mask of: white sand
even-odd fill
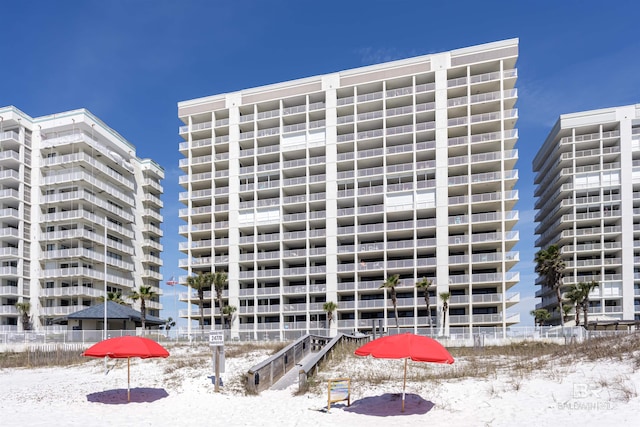
[[[211,359],[202,359],[198,366],[177,368],[179,362],[186,364],[192,350],[184,348],[170,349],[172,355],[167,359],[131,360],[131,402],[126,401],[127,375],[126,360],[107,362],[111,372],[105,375],[103,360],[92,360],[84,365],[66,368],[8,369],[0,371],[2,425],[41,426],[184,426],[224,425],[233,426],[395,426],[438,425],[461,426],[532,426],[549,425],[616,426],[635,425],[640,409],[640,370],[635,370],[634,360],[589,362],[580,362],[575,366],[549,366],[525,375],[513,371],[499,372],[482,379],[408,382],[405,413],[400,412],[403,361],[381,360],[354,356],[346,363],[320,375],[322,383],[328,377],[351,376],[353,383],[351,408],[338,402],[326,413],[327,404],[325,391],[295,397],[296,385],[282,391],[266,391],[257,396],[245,396],[240,378],[250,367],[263,358],[266,353],[256,352],[241,357],[227,358],[220,393],[214,393]],[[457,366],[424,365],[409,361],[409,378],[426,369],[447,370]],[[361,379],[382,374],[390,379],[368,388]],[[456,361],[459,370],[466,361],[462,358]]]

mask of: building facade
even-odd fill
[[[43,117],[33,118],[14,107],[0,108],[0,285],[0,330],[10,330],[67,328],[53,325],[53,320],[99,303],[107,292],[121,293],[124,299],[141,285],[150,286],[156,297],[146,302],[149,315],[159,316],[160,306],[161,223],[163,169],[152,160],[136,158],[134,146],[86,110],[77,110]],[[21,310],[15,305],[29,304],[30,325],[24,324]]]
[[[387,278],[398,274],[397,298],[398,324],[402,330],[439,334],[509,326],[520,321],[518,315],[507,312],[520,298],[508,290],[520,280],[513,268],[520,258],[513,248],[518,241],[515,185],[517,181],[516,119],[518,39],[514,39],[182,102],[178,104],[182,155],[180,184],[186,190],[178,197],[185,206],[178,215],[187,223],[180,227],[182,258],[179,266],[187,272],[179,281],[184,286],[188,276],[217,270],[228,272],[228,288],[224,293],[224,302],[237,308],[231,324],[231,335],[280,338],[312,333],[368,331],[375,327],[396,328],[396,321],[389,291],[380,288]],[[203,313],[205,328],[220,327],[219,311],[208,290]],[[197,297],[190,288],[180,297],[190,305],[179,316],[200,321]],[[422,292],[415,285],[424,278],[432,281],[428,310]],[[329,326],[323,303],[334,302],[338,307]],[[448,313],[444,313],[441,293],[448,293]]]
[[[562,115],[547,138],[534,160],[537,233],[536,248],[543,249],[556,245],[565,264],[563,287],[565,291],[574,283],[596,281],[599,285],[589,296],[589,317],[595,319],[640,320],[640,104]],[[537,282],[541,287],[535,295],[542,300],[536,306],[553,312],[553,323],[560,323],[557,297],[540,277]]]

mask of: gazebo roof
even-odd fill
[[[107,314],[108,320],[129,320],[137,322],[141,322],[141,313],[128,306],[111,301],[107,301]],[[60,323],[61,321],[72,320],[104,320],[104,303],[102,304],[94,305],[87,308],[56,319],[55,318],[54,323]],[[145,323],[148,325],[163,325],[166,320],[153,316],[146,315],[145,318]]]

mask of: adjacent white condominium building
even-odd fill
[[[600,285],[589,296],[589,316],[594,319],[640,320],[640,104],[562,115],[533,161],[536,189],[537,233],[536,247],[543,249],[556,244],[566,267],[563,282],[565,291],[573,284],[595,281]],[[551,311],[557,308],[557,296],[548,286],[541,286],[535,295],[542,300],[537,306]],[[559,322],[559,311],[554,311],[553,321]],[[543,285],[545,281],[540,277],[536,284]]]
[[[26,326],[38,330],[54,328],[53,320],[98,303],[106,292],[121,293],[125,301],[131,290],[142,285],[151,287],[157,296],[145,303],[150,314],[158,317],[160,309],[161,223],[163,169],[152,160],[136,158],[134,146],[86,110],[78,110],[42,117],[32,118],[14,107],[0,108],[0,283],[0,330],[22,330]],[[18,303],[28,303],[30,307],[31,326],[24,325]]]
[[[513,268],[519,259],[513,248],[518,241],[516,204],[517,160],[516,62],[518,55],[518,39],[513,39],[182,102],[178,103],[182,155],[180,183],[185,191],[178,197],[186,207],[178,214],[187,224],[180,227],[183,277],[179,281],[185,286],[187,276],[216,270],[228,272],[228,288],[224,293],[224,303],[235,307],[230,334],[251,337],[291,337],[306,333],[367,331],[374,327],[397,328],[390,292],[380,287],[389,278],[398,274],[397,297],[398,324],[403,330],[437,334],[476,331],[483,327],[504,328],[519,321],[519,316],[508,311],[520,297],[508,291],[520,280]],[[221,322],[212,292],[205,292],[204,323],[208,329]],[[191,289],[180,297],[190,305],[179,316],[201,320],[195,292]],[[428,310],[422,291],[415,284],[425,278],[432,281]],[[323,306],[326,301],[338,305],[329,323]],[[442,292],[448,294],[448,314],[444,319]]]

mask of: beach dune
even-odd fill
[[[222,388],[215,394],[212,379],[212,363],[206,348],[170,347],[171,356],[167,359],[131,360],[131,402],[126,402],[127,375],[126,362],[109,360],[106,374],[104,360],[90,360],[77,366],[33,369],[18,368],[0,370],[0,388],[3,392],[0,409],[5,420],[25,426],[130,426],[226,425],[231,426],[327,426],[331,425],[402,426],[429,425],[468,426],[507,426],[574,425],[578,418],[582,426],[635,425],[640,405],[636,387],[640,382],[640,371],[634,355],[603,361],[581,361],[574,364],[549,364],[524,376],[514,375],[507,367],[483,378],[461,378],[424,381],[413,380],[418,369],[432,369],[410,362],[405,411],[401,413],[402,361],[365,358],[354,356],[324,370],[315,380],[316,385],[306,394],[298,395],[296,384],[284,390],[267,390],[258,395],[246,395],[243,387],[244,375],[250,367],[268,355],[267,351],[254,351],[226,359]],[[351,405],[336,402],[327,413],[326,378],[350,376],[352,383]],[[387,379],[373,382],[369,379],[382,374]],[[464,365],[465,360],[456,357],[456,364]],[[455,364],[435,369],[454,369]]]

